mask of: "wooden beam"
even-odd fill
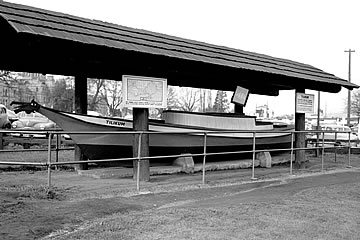
[[[75,76],[75,113],[86,114],[87,114],[87,78],[83,76]],[[79,147],[75,144],[75,151],[74,160],[77,161],[85,160],[86,158]],[[82,164],[76,164],[75,166],[75,170],[84,170],[88,169],[88,165],[89,164],[86,163]]]
[[[241,105],[237,104],[235,104],[234,109],[234,113],[243,114],[244,114],[243,108],[245,108]]]
[[[305,113],[299,113],[295,112],[295,131],[305,131]],[[305,168],[305,150],[296,150],[295,153],[295,161],[294,168]],[[305,132],[301,133],[296,133],[295,136],[295,148],[305,148],[306,146],[306,137]],[[305,93],[305,89],[296,89],[295,95],[295,99],[297,93]]]
[[[141,137],[140,156],[143,158],[140,162],[139,181],[150,181],[150,164],[148,159],[145,158],[149,156],[149,138],[148,134],[142,134]],[[149,110],[146,108],[133,108],[133,131],[148,131],[149,129],[148,119],[149,115]],[[135,134],[133,142],[133,156],[138,158],[139,152],[139,142],[140,136],[139,134]],[[138,172],[138,165],[139,161],[134,159],[133,164],[133,179],[136,180]]]

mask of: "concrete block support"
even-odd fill
[[[192,156],[187,154],[182,154],[183,156],[177,158],[173,163],[173,165],[179,166],[182,167],[182,171],[186,173],[193,173],[194,171],[194,162]]]
[[[260,153],[256,153],[256,160],[257,158],[260,162],[260,166],[262,167],[271,168],[272,164],[272,159],[270,153],[271,152],[258,152]]]

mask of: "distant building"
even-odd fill
[[[54,87],[55,82],[53,76],[46,76],[41,74],[35,73],[12,73],[10,77],[0,80],[0,104],[4,104],[6,107],[10,108],[10,103],[13,101],[17,101],[28,102],[34,99],[36,101],[42,105],[47,106],[51,106],[51,92]]]
[[[267,104],[263,104],[265,105],[256,106],[256,116],[259,118],[271,119],[274,118],[274,111],[271,111],[269,108]]]
[[[2,104],[9,108],[10,103],[15,100],[18,93],[18,86],[12,85],[7,82],[3,81],[0,81],[0,104]]]

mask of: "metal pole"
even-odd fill
[[[140,191],[140,172],[141,156],[141,148],[142,132],[140,132],[139,136],[138,153],[138,157],[137,162],[138,160],[137,169],[137,176],[136,180],[137,184],[137,191]]]
[[[292,175],[293,165],[292,167],[293,161],[293,146],[294,138],[294,134],[292,131],[291,136],[291,151],[290,166],[290,175]]]
[[[318,91],[318,102],[317,117],[317,125],[316,130],[319,131],[320,127],[320,91]],[[317,136],[316,147],[320,146],[319,145],[319,132],[317,132]],[[319,150],[317,147],[315,153],[315,154],[317,158],[319,154]]]
[[[51,143],[52,135],[50,132],[48,135],[48,191],[50,191],[51,187]]]
[[[324,141],[324,130],[322,133],[322,151],[321,166],[321,171],[323,171],[324,167],[324,148],[325,150]]]
[[[203,163],[203,167],[202,172],[203,170],[202,181],[203,186],[205,183],[205,172],[206,158],[206,154],[207,138],[207,134],[208,133],[204,132],[204,150]]]
[[[255,149],[256,149],[255,147],[256,132],[253,132],[253,150],[252,165],[252,178],[250,179],[255,180],[258,178],[255,178]]]
[[[58,134],[60,133],[56,133],[56,150],[55,161],[56,163],[59,162],[59,150],[61,141],[60,137],[62,136]],[[55,168],[57,169],[58,167],[56,164]]]
[[[334,146],[335,146],[334,150],[334,154],[335,162],[337,161],[337,131],[335,131],[335,142]]]
[[[350,126],[350,120],[351,104],[351,90],[348,90],[348,102],[347,117],[347,126],[351,127]]]
[[[349,140],[348,155],[348,167],[351,167],[351,162],[350,164],[351,159],[350,161],[351,155],[351,141],[350,137],[351,139],[351,134],[353,133],[349,132],[348,134],[349,136]]]

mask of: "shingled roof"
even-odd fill
[[[89,77],[121,80],[121,75],[126,74],[139,75],[168,78],[168,84],[172,85],[207,88],[232,91],[239,85],[250,89],[254,93],[277,95],[279,90],[288,89],[311,89],[332,92],[339,92],[342,86],[352,90],[358,86],[312,66],[297,62],[256,53],[181,38],[153,32],[126,27],[110,23],[82,18],[37,8],[0,1],[0,30],[2,34],[0,41],[0,45],[2,56],[0,60],[0,69],[16,71],[23,71],[67,75],[80,75]]]

